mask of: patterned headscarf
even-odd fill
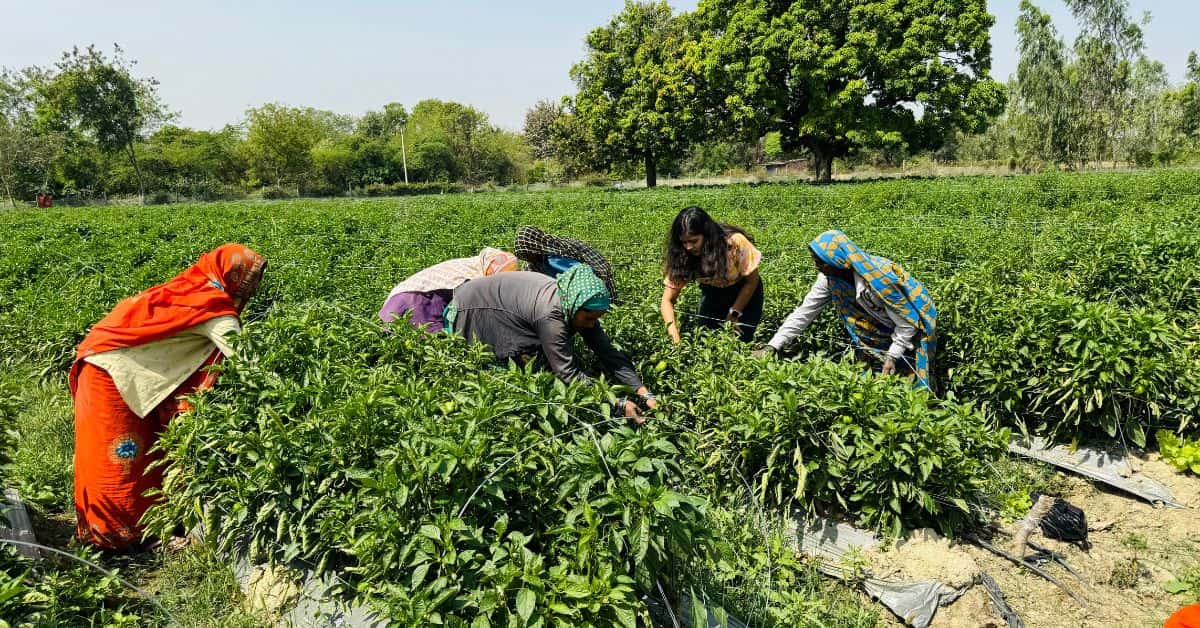
[[[431,292],[437,290],[453,290],[467,281],[480,278],[501,272],[517,270],[518,259],[513,255],[505,251],[489,247],[483,249],[478,256],[448,260],[422,270],[396,285],[387,298],[403,292]]]
[[[587,264],[578,264],[561,273],[556,279],[565,320],[570,321],[579,310],[598,311],[606,311],[611,308],[610,296],[605,284]]]
[[[512,253],[489,247],[485,247],[480,254],[484,276],[489,276],[501,272],[515,271],[518,267],[518,259]]]
[[[240,315],[247,302],[257,289],[266,265],[265,258],[241,244],[225,244],[200,256],[197,262],[172,279],[121,301],[102,319],[94,325],[77,349],[68,382],[73,394],[84,359],[92,355],[118,349],[138,346],[161,340],[217,317]]]
[[[916,353],[917,362],[913,369],[919,386],[930,390],[929,367],[936,344],[936,309],[929,294],[921,283],[908,275],[901,266],[887,259],[868,254],[860,248],[841,231],[832,230],[824,232],[810,243],[811,251],[825,263],[844,270],[849,270],[862,277],[871,290],[893,311],[902,317],[921,332],[921,342]],[[868,316],[859,316],[854,301],[854,287],[843,280],[831,277],[831,287],[838,312],[857,345],[875,344],[870,337],[876,331]]]
[[[527,262],[532,270],[554,277],[558,276],[559,270],[550,263],[550,258],[566,258],[589,265],[606,286],[611,301],[615,303],[619,301],[614,275],[610,264],[596,249],[579,240],[550,235],[535,227],[522,225],[517,231],[514,252],[518,258]]]

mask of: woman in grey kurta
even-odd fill
[[[573,357],[574,333],[579,334],[614,380],[635,390],[646,407],[655,408],[656,400],[644,385],[630,359],[614,347],[598,321],[610,307],[608,290],[588,265],[579,264],[554,278],[536,272],[516,272],[502,273],[468,282],[456,290],[446,313],[447,330],[471,340],[489,345],[497,358],[503,361],[511,359],[523,363],[532,358],[543,358],[545,366],[561,379],[567,382],[592,381]],[[638,414],[635,404],[626,404],[625,413],[631,417]]]

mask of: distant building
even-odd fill
[[[785,161],[768,163],[764,164],[767,176],[790,174],[806,174],[809,170],[809,163],[807,159],[796,159]]]

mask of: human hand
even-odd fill
[[[640,425],[644,424],[646,419],[639,409],[637,404],[625,398],[618,400],[617,410],[623,414],[626,418],[632,419],[636,425]]]
[[[681,344],[681,337],[679,332],[673,324],[668,330],[669,336],[673,344]]]
[[[752,357],[756,359],[767,359],[773,357],[776,352],[775,348],[769,345],[752,352]]]
[[[884,359],[881,373],[884,375],[893,375],[896,373],[896,369],[895,360],[890,356]]]

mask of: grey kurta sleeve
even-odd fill
[[[628,386],[636,390],[641,387],[643,383],[632,362],[627,356],[613,346],[610,339],[598,323],[595,327],[580,332],[584,341],[595,353],[606,370],[610,372],[614,379],[621,384]]]
[[[568,383],[576,381],[591,383],[591,378],[579,367],[574,359],[571,334],[566,322],[558,317],[543,317],[536,322],[535,326],[548,367],[560,379]]]

